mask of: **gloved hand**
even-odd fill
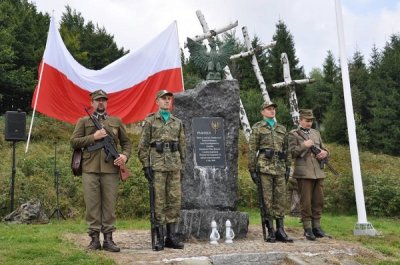
[[[149,182],[152,182],[153,181],[154,171],[153,172],[152,167],[144,167],[143,169],[145,177]]]
[[[259,181],[259,177],[257,173],[255,172],[250,171],[250,175],[254,183],[257,184]]]

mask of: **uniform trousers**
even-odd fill
[[[323,191],[324,183],[324,179],[309,179],[297,178],[298,186],[300,194],[301,217],[303,224],[310,224],[311,226],[311,222],[316,224],[320,224],[319,223],[322,213],[324,202],[324,195]],[[306,228],[311,228],[309,227],[303,227]]]
[[[262,173],[260,173],[261,181],[263,190],[263,194],[264,202],[267,212],[267,218],[284,218],[285,206],[286,199],[285,195],[286,191],[284,180],[284,175],[273,175]]]
[[[119,177],[119,173],[83,173],[82,176],[84,197],[86,208],[86,221],[89,226],[89,233],[94,232],[110,233],[115,231],[116,214],[115,213],[118,191]]]
[[[181,177],[180,170],[175,171],[154,171],[154,182],[155,204],[155,215],[157,223],[161,225],[169,223],[175,223],[180,216],[181,204]]]

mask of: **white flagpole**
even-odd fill
[[[27,153],[29,146],[30,142],[30,138],[32,130],[35,113],[37,105],[38,99],[40,92],[40,90],[42,78],[44,66],[44,56],[43,56],[41,64],[39,79],[36,94],[35,101],[33,109],[31,121],[28,135],[27,140],[27,142],[25,150],[25,154]],[[50,29],[54,19],[54,12],[53,10],[53,15],[50,20],[49,29],[47,38],[47,41],[49,36],[50,32]],[[47,42],[46,40],[46,43],[45,52],[47,47]]]
[[[362,182],[358,148],[357,142],[355,121],[354,117],[349,74],[347,61],[345,47],[343,23],[342,15],[341,2],[340,0],[335,0],[337,29],[338,36],[342,77],[347,124],[348,130],[350,150],[354,185],[356,200],[358,218],[358,222],[353,231],[354,235],[377,235],[377,231],[373,227],[367,220]]]
[[[44,65],[44,60],[42,59],[41,67],[40,71],[39,80],[38,84],[37,89],[35,100],[34,108],[33,109],[31,121],[28,135],[27,140],[27,142],[25,150],[25,154],[27,153],[29,146],[31,133],[32,131],[33,124],[35,113],[36,108],[39,94],[40,90],[41,83],[43,71]]]
[[[175,23],[175,27],[177,38],[178,46],[179,51],[180,49],[179,47],[179,43],[180,45],[179,40],[178,25],[176,20],[174,21]],[[183,66],[181,61],[181,79],[183,91],[185,91],[184,83],[183,72]]]

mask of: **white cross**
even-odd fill
[[[292,80],[291,78],[289,61],[286,53],[282,53],[281,56],[281,62],[283,65],[283,70],[284,82],[277,83],[272,85],[272,86],[276,88],[283,87],[287,87],[289,90],[289,96],[290,112],[292,117],[293,123],[297,126],[299,123],[299,111],[298,102],[296,94],[295,89],[296,84],[305,84],[314,82],[314,79],[309,78],[305,79],[297,80]]]

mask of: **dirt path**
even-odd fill
[[[366,259],[375,260],[379,260],[386,259],[382,255],[357,244],[333,239],[323,238],[316,241],[309,241],[304,238],[300,230],[287,229],[287,233],[296,241],[292,244],[278,243],[273,244],[265,243],[262,239],[262,234],[260,226],[250,226],[248,235],[246,239],[234,240],[234,244],[225,244],[221,239],[219,245],[214,246],[205,241],[190,240],[189,242],[185,242],[185,250],[164,249],[166,250],[158,252],[151,251],[150,232],[141,230],[119,230],[113,234],[114,240],[121,248],[121,253],[116,253],[102,252],[114,260],[118,264],[206,264],[210,264],[210,258],[219,255],[225,255],[232,258],[233,256],[238,255],[245,259],[246,255],[250,257],[254,253],[279,253],[286,258],[275,264],[360,264],[355,261],[356,257],[362,256]],[[65,237],[68,241],[76,242],[80,247],[85,248],[89,242],[89,237],[85,234],[66,234]],[[237,264],[251,264],[238,262]]]

